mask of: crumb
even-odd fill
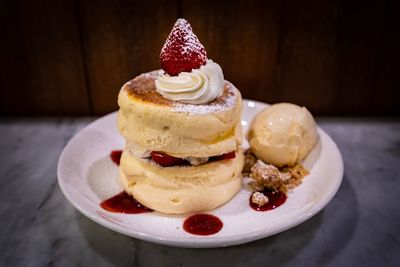
[[[266,188],[276,190],[285,193],[301,184],[304,177],[310,173],[302,164],[298,163],[292,166],[286,166],[278,168],[271,164],[264,163],[262,160],[257,159],[257,158],[249,148],[244,153],[245,158],[244,161],[244,166],[242,172],[243,176],[247,176],[250,177],[250,181],[248,182],[248,186],[254,191],[262,191]]]
[[[248,183],[248,185],[252,191],[263,191],[264,189],[264,184],[261,182],[253,180],[250,180]]]
[[[243,175],[245,176],[249,176],[251,171],[251,169],[256,162],[257,160],[256,156],[254,155],[250,149],[247,149],[244,153],[244,166],[242,172]]]
[[[309,172],[302,164],[298,163],[296,165],[292,166],[286,166],[280,169],[282,172],[289,173],[291,177],[288,182],[283,185],[283,192],[287,192],[287,191],[296,187],[302,183],[303,178],[309,174]]]
[[[291,176],[297,179],[301,179],[303,177],[307,176],[309,173],[309,171],[303,167],[300,163],[297,164],[293,166],[286,166],[282,168],[281,169],[282,172],[287,172],[291,174]]]
[[[290,190],[301,184],[304,177],[309,174],[308,170],[306,169],[299,163],[293,166],[286,166],[279,169],[273,165],[267,164],[260,160],[257,160],[255,164],[250,168],[250,175],[251,181],[247,184],[255,191],[261,191],[265,188],[281,191],[280,192],[286,193]]]
[[[261,184],[265,187],[272,189],[277,189],[288,180],[292,177],[289,173],[283,173],[279,171],[279,169],[274,166],[270,164],[266,164],[262,161],[261,160],[257,160],[256,164],[251,168],[250,178],[251,178],[257,182],[255,183]]]
[[[258,192],[254,192],[251,197],[251,202],[254,204],[258,205],[258,207],[259,207],[263,206],[269,202],[269,201],[268,197],[263,194],[264,193]]]

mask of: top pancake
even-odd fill
[[[187,112],[201,115],[210,113],[226,111],[236,105],[239,99],[238,94],[240,94],[236,88],[229,82],[225,80],[223,93],[211,102],[204,104],[188,104],[170,100],[165,98],[157,92],[155,84],[156,79],[163,74],[163,70],[157,70],[151,72],[145,73],[138,76],[125,84],[121,90],[125,90],[129,97],[133,100],[139,100],[146,103],[161,106],[169,106],[176,112]]]

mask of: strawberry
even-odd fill
[[[231,152],[217,156],[214,156],[209,158],[209,162],[214,161],[223,160],[232,159],[236,157],[234,150],[233,152]]]
[[[194,34],[190,25],[185,19],[178,19],[174,25],[160,53],[160,63],[163,70],[168,74],[172,76],[177,76],[181,72],[189,72],[193,69],[197,69],[206,63],[207,55],[205,50],[195,34]]]
[[[233,152],[227,153],[219,156],[219,159],[222,160],[231,159],[235,158],[235,155],[236,157],[234,150]]]
[[[177,158],[166,154],[162,152],[154,151],[152,153],[151,151],[151,156],[152,160],[163,167],[180,166],[187,165],[190,163],[186,160],[181,158]],[[232,159],[236,157],[234,150],[233,152],[228,153],[217,156],[210,157],[208,162],[216,161],[221,160],[225,160]]]
[[[177,166],[187,165],[188,163],[186,160],[179,158],[174,157],[166,154],[162,152],[153,151],[152,153],[151,151],[151,157],[155,162],[164,167]]]

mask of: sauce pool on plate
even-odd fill
[[[113,162],[117,165],[119,166],[120,164],[120,159],[122,154],[122,150],[114,150],[110,153],[110,157]]]
[[[286,194],[282,192],[274,190],[268,189],[264,189],[262,192],[266,197],[267,195],[269,202],[262,206],[259,206],[251,201],[252,195],[250,197],[249,201],[251,208],[252,208],[257,211],[266,211],[274,209],[284,204],[287,198]]]
[[[217,217],[213,215],[207,214],[197,214],[189,217],[184,221],[183,225],[183,229],[187,232],[191,234],[204,236],[216,234],[217,233],[222,229],[223,225],[222,221]]]
[[[153,211],[153,210],[141,204],[131,196],[125,192],[122,192],[108,199],[101,202],[100,206],[104,209],[108,211],[117,213],[134,214],[149,212]]]

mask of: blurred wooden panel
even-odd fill
[[[399,4],[395,0],[339,1],[284,1],[272,0],[224,1],[198,0],[148,1],[130,0],[108,1],[42,1],[38,2],[17,0],[3,3],[0,13],[0,31],[2,38],[0,45],[0,85],[2,96],[0,100],[0,115],[38,115],[103,114],[117,109],[117,94],[122,84],[140,73],[159,68],[159,52],[175,20],[180,16],[188,19],[197,35],[206,48],[209,57],[221,65],[226,78],[234,83],[241,91],[244,97],[272,103],[284,101],[305,105],[315,114],[346,115],[370,114],[379,115],[400,115],[398,107],[400,83],[398,77],[400,17],[398,16]]]
[[[377,49],[377,56],[374,63],[373,76],[373,87],[369,95],[369,99],[370,99],[368,111],[372,114],[376,114],[400,115],[400,80],[399,76],[400,50],[400,18],[399,14],[400,6],[400,2],[395,0],[386,0],[385,11],[379,42],[379,45]]]
[[[194,31],[207,50],[208,57],[221,65],[225,78],[234,83],[240,90],[245,98],[250,98],[268,102],[275,101],[278,95],[278,89],[275,85],[276,79],[276,64],[279,41],[279,28],[281,9],[280,1],[233,1],[229,2],[221,1],[189,1],[182,1],[182,16],[190,22]]]
[[[374,67],[384,13],[384,1],[319,1],[309,1],[305,6],[303,1],[287,1],[283,8],[281,33],[282,39],[279,61],[281,68],[279,77],[282,99],[304,105],[319,114],[364,114],[373,113],[377,110],[371,108],[371,92],[373,91]],[[381,106],[389,100],[385,95],[382,99]]]
[[[388,95],[384,97],[385,100],[377,106],[372,106],[373,98],[372,92],[375,90],[373,82],[374,80],[376,64],[376,59],[380,51],[378,51],[381,40],[381,33],[383,26],[385,1],[369,0],[367,1],[350,1],[339,7],[337,31],[336,57],[333,88],[335,91],[335,96],[332,106],[324,112],[328,114],[332,112],[339,114],[373,114],[376,108],[383,114],[381,108],[392,98]]]
[[[93,110],[95,114],[103,114],[117,109],[117,98],[118,92],[123,83],[143,72],[160,68],[159,61],[159,53],[171,28],[177,17],[177,6],[175,1],[143,1],[139,0],[133,1],[129,0],[123,1],[88,1],[80,1],[80,18],[83,35],[83,43],[88,74]]]
[[[281,36],[281,43],[279,59],[279,84],[282,101],[295,103],[306,106],[314,112],[325,109],[330,106],[330,103],[333,97],[334,65],[336,30],[335,25],[337,18],[337,7],[334,3],[328,5],[327,1],[315,1],[306,5],[300,1],[286,1],[282,15]]]
[[[89,110],[84,73],[84,69],[81,54],[79,32],[74,5],[72,1],[8,1],[3,3],[0,13],[0,30],[2,37],[0,48],[2,55],[0,62],[0,86],[2,93],[0,100],[0,113],[14,115],[59,114],[87,114]]]

